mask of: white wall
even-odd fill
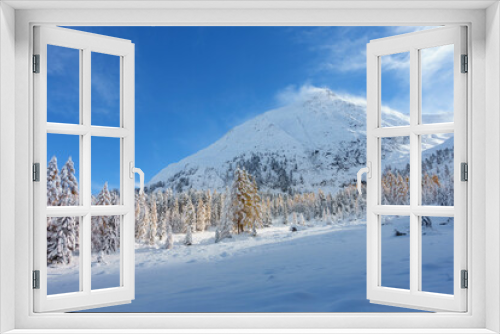
[[[15,109],[14,101],[15,93],[14,80],[15,58],[15,11],[9,6],[4,3],[0,3],[0,123],[0,256],[0,333],[14,328],[14,302],[15,298],[14,291],[15,282],[14,277],[14,256],[4,256],[4,254],[14,254],[15,207],[14,202],[15,180],[14,176],[15,168],[15,152],[14,147],[15,131]]]
[[[500,7],[498,2],[487,9],[486,22],[486,66],[487,70],[486,83],[486,155],[485,174],[487,178],[486,187],[486,218],[488,222],[486,226],[486,254],[496,254],[495,261],[487,261],[486,266],[486,306],[486,328],[500,333],[500,287],[498,283],[498,277],[500,277],[500,246],[497,241],[500,234],[500,175],[499,171],[500,161],[500,58]]]

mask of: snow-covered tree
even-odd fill
[[[180,212],[180,207],[178,198],[176,196],[172,210],[171,216],[173,227],[174,234],[175,233],[181,233],[183,232],[184,224],[183,220],[181,219]]]
[[[184,210],[183,219],[185,226],[187,232],[187,226],[191,226],[191,233],[194,231],[192,230],[196,228],[196,215],[195,208],[191,200],[191,198],[188,198]]]
[[[139,224],[137,227],[136,240],[139,242],[143,242],[147,235],[147,228],[149,225],[149,209],[148,205],[146,201],[146,196],[144,193],[140,193],[139,196],[140,217]]]
[[[167,233],[167,210],[166,199],[165,201],[164,196],[161,192],[157,192],[157,204],[158,218],[158,222],[157,224],[159,241],[162,242],[165,240]]]
[[[78,182],[75,173],[74,163],[70,156],[67,161],[61,170],[61,177],[60,175],[62,193],[67,194],[69,190],[69,205],[79,205],[79,195]]]
[[[150,219],[149,241],[149,246],[154,246],[156,243],[157,225],[158,221],[157,208],[156,197],[154,193],[150,195],[150,212],[151,210]]]
[[[47,264],[70,264],[72,261],[73,253],[76,249],[77,223],[75,217],[63,217],[59,218],[49,218],[49,224],[47,228]],[[71,205],[72,195],[70,189],[66,189],[66,193],[63,193],[60,200],[62,205],[66,206]]]
[[[192,237],[192,225],[188,224],[187,225],[186,236],[184,242],[185,245],[192,245],[193,242]]]
[[[47,206],[58,206],[60,201],[61,191],[61,181],[57,164],[57,159],[54,155],[50,161],[47,168]]]
[[[173,240],[173,236],[172,225],[170,224],[168,224],[167,231],[166,248],[167,249],[172,249],[174,244]]]
[[[222,209],[223,207],[221,218],[216,230],[215,242],[217,243],[221,241],[222,239],[227,238],[232,238],[232,232],[234,228],[234,224],[231,218],[231,209],[230,211],[231,203],[231,197],[229,194],[225,196],[220,196],[225,200],[222,204]],[[228,189],[226,189],[226,193],[230,193]]]
[[[113,252],[116,252],[119,246],[119,218],[114,216],[95,216],[91,218],[92,234],[92,251],[99,254],[109,254]],[[102,206],[113,205],[113,197],[109,191],[107,182],[106,182],[97,197],[96,205]]]
[[[196,215],[196,230],[199,231],[203,231],[205,230],[206,222],[206,215],[205,206],[201,197],[198,201]]]
[[[245,203],[249,201],[250,194],[249,185],[242,170],[238,167],[235,172],[230,194],[230,205],[226,208],[228,211],[228,216],[229,218],[237,228],[237,234],[244,230],[246,221],[245,220],[246,216],[245,211]]]
[[[303,226],[305,226],[305,222],[304,215],[302,214],[300,214],[299,224]]]

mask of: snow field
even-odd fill
[[[184,234],[174,235],[174,248],[170,250],[136,245],[136,298],[131,304],[95,309],[87,312],[407,312],[412,310],[372,304],[366,299],[366,225],[361,221],[352,225],[332,226],[317,221],[302,231],[291,232],[285,224],[259,230],[256,238],[244,233],[214,244],[214,231],[193,233],[193,246],[184,246]],[[453,260],[452,249],[453,223],[444,218],[434,218],[432,228],[423,228],[423,287],[425,291],[451,293],[453,278]],[[407,232],[407,217],[387,217],[382,228],[383,252],[391,256],[383,258],[383,284],[390,286],[408,286],[409,248],[409,235],[396,236],[394,231]],[[93,257],[92,285],[107,286],[116,278],[119,271],[119,258],[117,253],[105,257],[108,264],[97,263]],[[77,281],[78,275],[74,267],[54,269],[58,275],[51,275],[50,279],[55,291]]]

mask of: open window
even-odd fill
[[[466,311],[467,245],[467,177],[466,74],[467,70],[466,27],[445,27],[371,41],[367,46],[367,160],[369,170],[367,180],[367,298],[373,303],[377,303],[425,310]],[[449,224],[453,229],[453,238],[447,244],[453,259],[453,273],[448,291],[435,291],[426,285],[426,257],[438,256],[436,248],[429,250],[425,241],[426,225],[430,220],[442,224]],[[387,127],[392,112],[381,107],[386,93],[392,87],[384,85],[384,79],[394,67],[406,69],[406,75],[400,75],[400,85],[407,85],[409,90],[407,105],[408,123]],[[425,163],[429,154],[425,146],[437,137],[449,143],[447,154],[454,155],[450,166],[441,165],[442,173],[449,173],[447,186],[442,186],[438,172],[434,178],[429,178]],[[406,239],[400,239],[405,246],[395,249],[384,247],[382,235],[386,231],[386,221],[399,221],[399,235],[407,235]],[[406,277],[407,284],[402,286],[384,279],[384,270],[397,270]],[[409,262],[385,266],[393,253],[407,251]],[[439,104],[448,99],[447,112],[437,112],[441,117],[430,117],[426,110]],[[441,89],[443,101],[429,100],[426,95],[429,89]],[[452,196],[453,202],[440,200],[439,191],[453,192]],[[396,152],[390,148],[399,143],[398,147],[406,147],[409,153]],[[394,169],[406,171],[397,174]],[[388,161],[392,162],[392,167],[388,168]]]
[[[35,26],[33,67],[34,77],[34,172],[34,186],[34,311],[39,312],[75,310],[130,302],[134,297],[134,113],[134,45],[130,41],[60,28]],[[113,240],[106,240],[107,244],[120,252],[118,272],[109,273],[103,284],[94,284],[94,276],[100,274],[94,267],[92,257],[98,257],[93,250],[97,243],[104,242],[92,236],[100,229],[109,229]],[[97,196],[91,189],[100,182],[98,176],[92,173],[93,166],[103,163],[94,152],[103,151],[112,162],[106,168],[114,181],[114,190],[104,183],[104,190]],[[51,276],[65,274],[64,272],[54,272],[52,264],[69,263],[79,269],[71,283],[54,293],[51,284]],[[51,143],[55,140],[64,143],[65,164],[57,166],[57,160],[51,158]],[[106,90],[108,95],[114,95],[110,105],[100,106],[98,90]],[[105,119],[98,115],[101,109],[112,116]]]

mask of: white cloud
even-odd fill
[[[277,92],[275,98],[278,104],[282,106],[292,104],[306,100],[307,98],[315,93],[322,91],[325,88],[319,88],[307,83],[299,87],[295,85],[290,85],[281,90]]]
[[[287,105],[303,101],[305,101],[308,97],[330,88],[318,87],[307,83],[299,87],[294,85],[288,86],[281,90],[276,94],[276,99],[280,105]],[[334,94],[340,99],[351,103],[361,107],[366,108],[367,104],[366,96],[353,95],[345,92],[339,92],[335,91]],[[398,114],[402,118],[407,118],[409,124],[409,117],[403,115],[397,110],[393,109],[386,105],[382,105],[382,112],[385,114]]]

